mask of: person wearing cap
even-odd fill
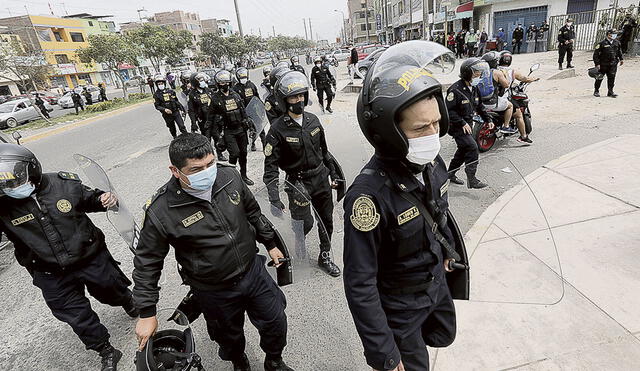
[[[460,258],[454,248],[455,240],[448,225],[448,192],[449,182],[445,163],[440,154],[440,139],[448,130],[449,120],[441,85],[433,76],[434,71],[424,68],[430,61],[408,59],[407,54],[423,60],[426,54],[446,55],[443,60],[455,61],[453,53],[443,46],[429,41],[415,40],[392,46],[381,55],[366,78],[357,105],[358,121],[365,137],[375,149],[375,153],[356,178],[346,194],[344,204],[344,282],[346,299],[362,344],[367,364],[375,370],[429,370],[429,357],[427,347],[447,347],[454,341],[456,334],[456,312],[446,276],[451,270],[449,263]]]
[[[558,58],[559,69],[562,70],[565,56],[566,55],[567,64],[565,68],[575,68],[571,63],[573,56],[573,47],[575,40],[575,32],[573,24],[573,19],[568,18],[564,26],[560,28],[558,35],[558,46],[559,60]]]
[[[617,40],[617,30],[609,29],[606,34],[606,38],[596,45],[593,56],[593,60],[600,73],[606,75],[608,90],[607,96],[614,98],[618,96],[613,92],[618,63],[622,65],[624,64],[620,41]],[[593,96],[600,97],[599,89],[603,79],[595,79]]]

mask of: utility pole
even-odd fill
[[[307,19],[303,18],[303,21],[305,33],[305,39],[308,40],[307,28],[306,24],[306,20]]]
[[[238,26],[240,37],[244,37],[243,33],[241,19],[238,4],[238,0],[234,0],[235,9],[237,18]]]
[[[276,26],[272,25],[273,35],[273,37],[276,37],[275,27]]]
[[[308,18],[309,23],[309,27],[310,37],[311,41],[313,41],[313,33],[312,29],[311,18]]]
[[[365,0],[365,15],[366,27],[367,41],[365,42],[369,43],[370,36],[369,23],[369,11],[368,0]]]
[[[143,7],[142,9],[137,9],[138,17],[139,15],[139,19],[142,23],[141,11],[142,12],[147,10]]]
[[[259,35],[262,39],[262,35],[261,28],[259,28]]]
[[[431,29],[427,27],[428,21],[428,4],[429,4],[428,0],[423,0],[423,15],[422,13],[423,21],[422,31],[423,35],[423,40],[429,40],[429,36],[430,32],[426,31]]]

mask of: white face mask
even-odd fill
[[[481,77],[476,77],[474,78],[473,78],[470,84],[472,86],[477,86],[481,81]]]
[[[240,79],[239,80],[241,84],[246,84],[248,80],[247,78],[242,78]]]
[[[425,165],[434,160],[440,151],[441,145],[439,137],[439,133],[434,133],[436,134],[424,136],[417,138],[408,139],[409,145],[408,153],[406,159],[413,163],[420,165]]]
[[[163,84],[157,84],[158,88],[158,89],[163,90],[165,89],[165,85]]]
[[[617,34],[612,34],[611,37],[612,40],[615,40],[617,38]]]

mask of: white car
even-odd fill
[[[349,58],[351,54],[350,50],[345,48],[341,48],[343,49],[338,49],[332,52],[331,55],[333,57],[338,61],[347,61]]]
[[[14,128],[21,124],[25,123],[31,120],[39,119],[41,117],[38,108],[32,105],[29,99],[17,99],[0,105],[0,129],[10,128]],[[45,101],[45,107],[48,111],[52,111],[51,106]]]
[[[73,108],[74,106],[73,101],[71,97],[71,91],[67,91],[58,101],[58,105],[62,108]],[[92,85],[86,85],[87,89],[91,94],[93,104],[99,102],[99,88]],[[83,87],[77,87],[74,89],[81,97],[84,105],[86,105],[86,99],[83,94]]]

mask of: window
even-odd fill
[[[84,42],[84,38],[82,34],[83,33],[79,33],[71,32],[70,35],[73,42]]]
[[[89,26],[93,26],[93,22],[92,21],[88,21]]]
[[[362,24],[360,25],[361,27],[361,31],[366,31],[367,29],[366,24]]]
[[[35,27],[36,32],[38,37],[41,41],[52,41],[51,37],[50,30],[49,28],[37,27]]]
[[[55,38],[57,42],[62,42],[63,40],[62,36],[61,36],[60,32],[56,31],[53,32]]]
[[[63,54],[56,54],[55,57],[57,63],[59,64],[63,64],[70,63],[70,62],[67,55]]]
[[[584,12],[596,10],[597,0],[568,0],[567,7],[567,14]]]

